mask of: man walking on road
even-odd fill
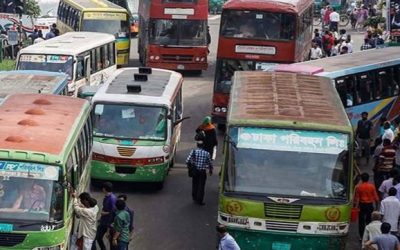
[[[334,8],[333,11],[329,14],[330,26],[330,30],[333,31],[338,31],[338,24],[340,20],[340,15],[336,11]]]
[[[354,202],[355,202],[354,206],[360,208],[359,217],[359,231],[360,239],[363,237],[365,226],[371,222],[371,215],[374,210],[374,205],[376,209],[378,207],[379,199],[377,192],[374,185],[369,183],[369,173],[361,173],[361,179],[362,183],[356,186],[355,191]]]
[[[399,241],[396,236],[390,234],[390,231],[391,227],[389,223],[382,223],[381,228],[382,235],[377,236],[370,241],[369,241],[364,245],[369,246],[373,244],[377,244],[378,246],[378,250],[400,250],[400,246]]]
[[[226,226],[219,224],[216,228],[218,235],[220,239],[219,243],[218,250],[240,250],[240,248],[236,241],[235,240],[227,231],[227,230]]]
[[[372,220],[371,223],[368,224],[365,229],[362,241],[362,249],[367,249],[365,245],[367,242],[371,240],[375,237],[381,235],[381,231],[380,228],[382,224],[381,219],[381,215],[378,211],[374,211],[371,216]],[[375,244],[370,247],[371,250],[373,249],[377,249],[377,247]]]
[[[115,250],[128,250],[128,246],[130,234],[129,228],[130,224],[130,216],[128,212],[126,210],[126,205],[124,200],[120,199],[116,201],[116,213],[115,218],[113,223],[114,227],[114,233],[112,237],[112,246],[113,246]]]
[[[188,156],[186,161],[186,165],[190,163],[195,166],[195,171],[192,178],[192,195],[193,201],[200,205],[205,205],[204,201],[203,203],[204,195],[205,185],[207,177],[207,169],[209,170],[209,174],[211,177],[213,168],[212,164],[211,155],[207,151],[203,149],[203,141],[197,141],[197,149],[192,150]]]
[[[383,181],[389,179],[390,175],[390,171],[393,169],[393,165],[395,160],[395,155],[396,153],[394,148],[391,143],[390,139],[384,139],[383,142],[383,147],[379,155],[378,161],[374,169],[374,180],[376,188],[379,189]]]
[[[383,216],[383,222],[388,222],[391,226],[391,233],[395,235],[397,234],[398,230],[398,223],[400,216],[400,202],[396,197],[397,192],[396,188],[393,187],[389,189],[389,196],[382,200],[381,203],[380,211]]]
[[[373,126],[372,122],[368,120],[368,113],[366,112],[362,112],[361,117],[362,119],[358,121],[357,125],[356,134],[356,139],[358,143],[359,149],[358,155],[360,157],[365,156],[368,163],[369,160],[370,154],[370,145],[371,135],[370,137],[371,130]]]

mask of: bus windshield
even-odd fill
[[[68,80],[72,80],[73,72],[73,56],[63,55],[53,55],[31,54],[22,54],[19,59],[18,64],[18,70],[39,70],[55,72],[60,72],[64,73],[68,75]]]
[[[277,63],[270,63],[253,61],[241,60],[224,59],[224,60],[217,60],[217,66],[215,78],[215,92],[220,93],[224,93],[228,94],[230,91],[232,83],[231,79],[235,71],[248,71],[261,70],[265,70]]]
[[[23,162],[12,162],[0,161],[0,221],[8,221],[15,222],[19,221],[25,223],[31,221],[39,222],[43,221],[44,224],[49,221],[61,221],[63,217],[64,194],[64,190],[58,181],[59,171],[58,167],[27,163]]]
[[[166,112],[167,112],[166,108],[154,106],[143,106],[127,104],[114,104],[109,103],[105,104],[95,104],[94,112],[95,114],[95,119],[94,132],[95,136],[125,139],[131,139],[152,140],[163,141],[166,139],[167,123]]]
[[[257,11],[229,10],[225,10],[222,15],[221,22],[221,36],[226,37],[267,40],[293,40],[295,31],[295,16],[292,14],[276,13]]]
[[[230,147],[228,163],[225,174],[225,191],[261,195],[273,195],[302,197],[314,197],[336,199],[346,199],[349,185],[349,165],[348,136],[345,134],[329,132],[260,128],[240,127],[242,128],[231,128],[229,133],[232,140]]]
[[[169,45],[192,46],[207,46],[207,29],[205,20],[187,20],[165,19],[152,19],[150,26],[150,43],[154,44],[163,45]]]
[[[118,38],[124,38],[128,37],[129,33],[129,22],[127,14],[123,13],[116,13],[90,12],[84,14],[84,18],[82,22],[82,31],[95,32],[99,32],[111,34]]]

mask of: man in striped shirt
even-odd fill
[[[199,140],[197,142],[197,148],[191,151],[187,158],[186,163],[187,164],[190,162],[195,166],[196,170],[192,178],[192,195],[193,201],[200,205],[205,205],[204,201],[203,203],[204,195],[205,185],[207,177],[207,169],[209,170],[209,174],[211,177],[213,168],[212,163],[211,156],[203,147],[203,141]]]
[[[394,148],[391,143],[390,139],[384,139],[383,142],[383,147],[381,152],[379,155],[377,164],[375,167],[374,180],[377,191],[378,190],[383,181],[389,179],[390,175],[390,172],[393,168],[393,166],[395,158],[396,153]]]

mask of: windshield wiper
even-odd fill
[[[54,220],[48,220],[46,221],[39,221],[25,224],[19,225],[20,228],[27,227],[35,225],[47,224],[54,225],[58,225],[62,223],[63,222],[62,220],[58,221]]]

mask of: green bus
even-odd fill
[[[234,75],[228,117],[227,133],[224,145],[224,155],[220,187],[218,215],[218,222],[227,226],[242,249],[284,250],[311,249],[344,249],[349,227],[352,202],[352,163],[353,131],[339,97],[334,87],[328,78],[290,73],[236,71]]]
[[[92,126],[90,112],[90,105],[88,101],[65,96],[45,94],[15,94],[7,96],[0,108],[0,249],[39,250],[61,250],[68,249],[73,222],[73,211],[70,192],[74,190],[79,193],[85,190],[89,181],[89,171],[92,142]]]

